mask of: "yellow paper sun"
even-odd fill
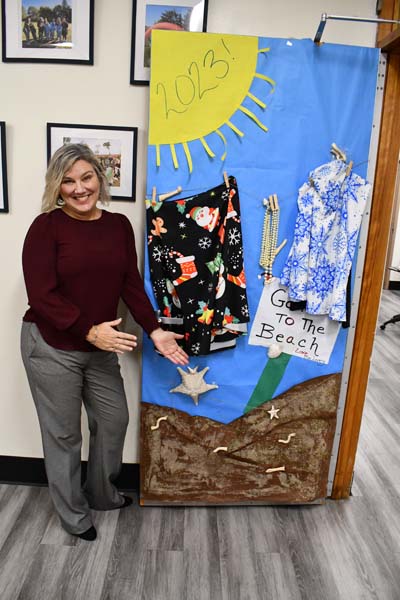
[[[214,132],[222,139],[225,149],[222,160],[226,157],[227,140],[221,130],[222,125],[228,126],[241,138],[245,134],[231,122],[232,115],[238,110],[251,119],[264,131],[268,130],[253,112],[242,104],[246,97],[262,108],[266,109],[266,104],[249,91],[255,77],[264,80],[268,86],[268,93],[275,88],[275,82],[265,75],[256,72],[258,53],[268,52],[269,48],[258,49],[258,37],[196,33],[154,31],[152,42],[152,69],[150,89],[150,120],[149,143],[156,147],[156,165],[160,166],[160,146],[169,145],[174,167],[179,168],[175,145],[182,144],[190,173],[194,169],[188,143],[199,139],[209,156],[215,157],[215,154],[205,140],[205,136]]]

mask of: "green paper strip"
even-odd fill
[[[282,352],[279,357],[272,359],[268,359],[267,363],[253,392],[244,410],[244,414],[272,399],[273,395],[279,384],[282,378],[291,355]]]

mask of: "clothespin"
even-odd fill
[[[182,187],[180,186],[179,185],[176,189],[166,193],[162,194],[159,195],[159,201],[162,202],[167,199],[175,195],[180,193],[182,191]]]
[[[346,170],[345,175],[347,178],[350,174],[353,166],[353,161],[350,161],[348,165]]]
[[[146,210],[150,208],[155,212],[157,212],[162,206],[162,202],[158,201],[157,198],[156,188],[154,185],[152,188],[152,196],[150,200],[146,198],[145,202],[146,206]]]
[[[268,208],[272,211],[278,211],[279,209],[278,199],[277,194],[273,194],[268,197],[268,199],[264,198],[263,201],[263,205]]]
[[[332,143],[331,146],[331,152],[336,158],[345,162],[346,162],[347,158],[345,153],[334,143]]]
[[[224,181],[227,189],[229,189],[230,188],[228,176],[226,171],[224,171],[223,174]]]

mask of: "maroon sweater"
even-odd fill
[[[24,321],[36,323],[45,341],[53,347],[64,350],[92,351],[97,349],[85,339],[92,325],[116,319],[119,299],[123,299],[135,319],[148,334],[159,326],[152,306],[144,290],[143,282],[138,271],[134,235],[130,222],[124,215],[103,211],[100,219],[89,221],[74,219],[59,209],[39,215],[32,224],[26,237],[23,250],[23,269],[30,307],[24,317]]]

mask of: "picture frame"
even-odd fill
[[[128,127],[79,124],[47,123],[47,161],[49,161],[53,153],[60,147],[67,143],[82,143],[89,146],[103,165],[110,184],[110,193],[113,200],[134,202],[136,198],[136,183],[137,149],[138,127]]]
[[[2,20],[2,62],[49,63],[80,64],[93,65],[94,0],[29,0],[1,0]]]
[[[8,192],[7,169],[6,146],[6,125],[4,121],[0,121],[0,213],[9,213],[8,198]]]
[[[130,79],[131,85],[149,85],[150,75],[151,30],[155,28],[167,30],[169,29],[176,30],[205,32],[207,27],[208,0],[133,0],[132,19],[131,56]]]

